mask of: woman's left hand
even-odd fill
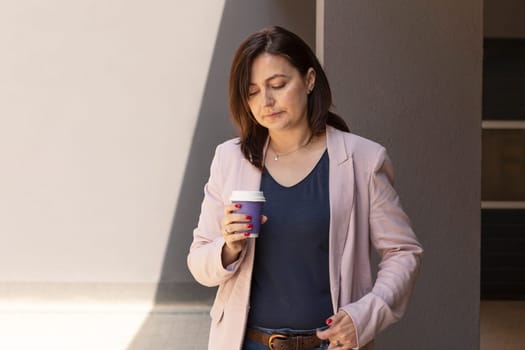
[[[340,310],[337,314],[327,319],[326,323],[330,326],[328,329],[321,331],[317,331],[318,338],[325,340],[329,340],[330,344],[327,350],[348,350],[357,347],[357,338],[355,326],[350,316],[344,311]]]

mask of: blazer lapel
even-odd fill
[[[343,132],[327,125],[327,147],[330,161],[329,170],[330,219],[329,241],[329,262],[331,293],[334,310],[334,313],[338,311],[339,305],[340,277],[342,256],[349,230],[350,219],[354,204],[354,189],[355,185],[352,155],[347,148]]]

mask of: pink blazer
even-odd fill
[[[327,126],[327,146],[329,157],[330,226],[329,261],[331,293],[335,313],[342,309],[350,315],[356,327],[359,349],[373,349],[373,338],[382,330],[402,317],[407,307],[420,266],[423,250],[410,226],[409,219],[402,209],[398,196],[393,187],[393,168],[383,146],[358,136]],[[210,312],[211,322],[208,350],[241,350],[249,307],[250,287],[256,239],[250,239],[246,250],[242,252],[239,260],[225,269],[221,263],[221,250],[224,243],[221,233],[220,221],[232,190],[258,190],[260,186],[261,172],[250,164],[242,155],[237,140],[233,139],[218,146],[211,167],[210,178],[205,187],[205,193],[200,216],[188,257],[188,267],[197,281],[206,286],[219,286],[215,300]],[[370,257],[371,245],[376,249],[381,258],[376,281],[372,280]]]

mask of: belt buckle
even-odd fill
[[[284,335],[280,334],[272,334],[270,337],[268,342],[268,346],[270,350],[274,350],[273,345],[273,340],[276,339],[287,339],[288,337]]]

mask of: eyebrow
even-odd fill
[[[283,78],[287,78],[290,76],[283,74],[278,74],[280,73],[276,74],[275,74],[271,76],[266,79],[265,78],[265,82],[267,82],[276,78],[282,77]],[[253,85],[257,85],[255,83],[251,82],[250,82],[249,86]]]

